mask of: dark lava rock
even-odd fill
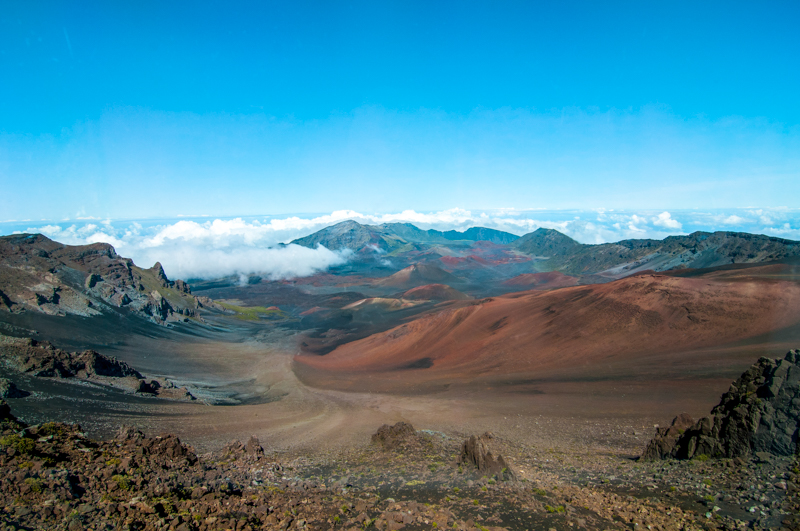
[[[688,428],[692,427],[695,423],[694,419],[686,413],[682,413],[672,421],[671,426],[664,428],[656,428],[656,435],[651,441],[642,455],[642,459],[662,459],[670,457],[673,450],[674,450],[678,440],[685,432]]]
[[[473,435],[468,439],[464,441],[459,459],[459,464],[470,464],[475,466],[479,472],[497,476],[500,479],[513,479],[515,476],[510,467],[501,455],[494,456],[490,448],[490,441],[494,438],[489,432],[477,437]]]
[[[5,378],[0,378],[0,398],[21,398],[25,397],[30,394],[17,388],[15,384],[11,381]]]
[[[380,427],[375,434],[373,434],[371,440],[373,444],[378,444],[386,448],[393,448],[416,437],[416,431],[412,425],[401,421],[392,426],[385,424]]]
[[[782,359],[761,358],[735,381],[716,407],[712,411],[712,417],[705,417],[687,426],[687,417],[676,419],[670,428],[659,429],[641,457],[647,459],[670,458],[687,459],[702,455],[713,457],[748,457],[753,453],[765,452],[773,455],[788,456],[798,453],[798,435],[800,431],[800,350],[792,350]]]
[[[31,339],[12,338],[3,336],[0,342],[0,352],[7,363],[19,371],[42,377],[60,377],[65,378],[72,377],[89,378],[93,376],[124,377],[132,376],[138,378],[143,378],[140,373],[125,363],[92,350],[88,350],[81,352],[69,352],[56,348],[50,343],[45,341],[41,342]]]
[[[264,450],[256,436],[251,436],[246,444],[238,440],[231,441],[222,451],[223,455],[228,458],[233,457],[252,457],[257,459],[264,456]]]
[[[0,421],[8,420],[11,421],[16,421],[16,419],[11,413],[10,407],[4,400],[0,399]]]

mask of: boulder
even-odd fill
[[[782,359],[771,359],[763,357],[740,376],[722,397],[720,403],[712,409],[712,417],[704,417],[687,427],[685,418],[676,426],[658,430],[641,457],[648,459],[669,458],[688,459],[702,455],[710,457],[748,457],[758,452],[781,456],[790,456],[798,453],[798,438],[800,434],[800,350],[792,350]]]
[[[245,446],[245,450],[249,455],[258,456],[264,456],[264,450],[256,436],[251,436]]]
[[[387,424],[382,425],[371,438],[372,443],[380,445],[386,448],[393,448],[416,438],[416,432],[414,428],[411,424],[402,421],[390,426]]]

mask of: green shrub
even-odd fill
[[[46,436],[53,435],[61,435],[66,431],[64,426],[62,424],[54,422],[47,422],[49,423],[42,424],[39,428],[39,434]]]
[[[0,446],[10,447],[22,454],[31,454],[35,449],[35,442],[31,439],[21,437],[15,434],[12,434],[7,436],[0,438]]]
[[[118,486],[121,490],[130,490],[132,486],[130,480],[126,476],[117,474],[111,477],[112,481],[116,482]]]
[[[36,493],[41,493],[44,489],[43,483],[40,479],[32,478],[27,478],[23,481],[28,485],[29,485],[32,491]]]

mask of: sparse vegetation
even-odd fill
[[[242,320],[251,321],[257,321],[261,319],[274,319],[278,318],[283,319],[288,317],[286,313],[276,308],[269,308],[261,306],[240,306],[223,302],[219,302],[220,305],[227,310],[235,312],[235,317]]]
[[[0,438],[0,446],[9,447],[21,454],[31,454],[35,449],[35,442],[31,439],[20,436],[16,434],[11,434]]]

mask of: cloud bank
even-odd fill
[[[425,213],[408,210],[399,213],[367,214],[351,210],[342,210],[317,216],[261,217],[218,219],[195,218],[161,221],[67,220],[36,225],[29,222],[8,222],[0,224],[0,233],[18,232],[41,233],[59,242],[73,245],[100,242],[111,243],[120,254],[131,258],[140,266],[149,267],[158,260],[171,278],[217,278],[225,276],[258,274],[271,279],[282,279],[307,276],[344,263],[349,259],[350,252],[334,252],[323,247],[311,249],[289,244],[292,240],[345,220],[374,225],[385,223],[410,222],[423,229],[464,230],[477,225],[522,235],[541,227],[555,229],[583,243],[595,244],[634,238],[661,239],[669,235],[684,234],[698,230],[709,231],[721,230],[759,233],[800,241],[800,209],[731,209],[723,211],[682,210],[678,211],[627,211],[605,210],[579,211],[558,210],[554,211],[502,209],[475,211],[456,209]]]

